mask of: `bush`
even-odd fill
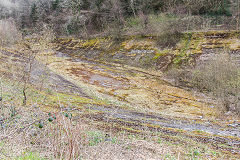
[[[161,15],[156,17],[154,16],[150,19],[149,28],[150,26],[150,31],[156,35],[157,35],[157,45],[161,47],[173,47],[179,42],[182,37],[183,36],[181,27],[178,26],[181,24],[181,19],[179,18],[168,15]]]
[[[227,96],[228,95],[232,95],[236,96],[240,90],[240,84],[239,82],[240,78],[240,74],[239,69],[234,62],[229,59],[226,55],[217,55],[215,60],[211,60],[208,64],[197,67],[192,73],[192,81],[193,85],[201,91],[208,91],[214,93],[214,95],[221,97]]]
[[[181,32],[187,27],[183,28],[182,26],[180,18],[171,15],[165,14],[153,15],[144,15],[143,13],[138,17],[134,18],[132,17],[127,19],[124,30],[127,34],[136,35],[140,35],[144,36],[149,35],[153,35],[157,37],[157,45],[161,47],[174,47],[179,41],[182,37],[183,34]]]
[[[180,86],[187,85],[196,89],[201,92],[209,93],[216,97],[220,99],[226,111],[233,111],[240,114],[240,69],[236,62],[230,58],[228,54],[219,54],[214,57],[214,59],[210,60],[206,63],[201,64],[195,68],[190,70],[182,69],[173,69],[168,72],[167,75],[168,78],[174,78],[175,82],[175,85],[182,85]]]
[[[175,32],[167,32],[162,34],[157,37],[157,42],[158,46],[167,47],[172,47],[176,46],[176,45],[181,39],[183,35],[183,34],[177,31],[173,31]]]
[[[238,104],[240,102],[238,99],[240,91],[240,69],[233,60],[232,60],[225,54],[221,54],[217,56],[216,55],[216,59],[211,61],[207,64],[199,67],[192,71],[192,83],[194,87],[203,92],[210,92],[217,97],[221,99],[227,111],[232,110],[238,112],[240,111]]]

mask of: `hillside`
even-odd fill
[[[119,160],[140,159],[172,160],[219,159],[223,160],[240,159],[240,26],[240,4],[238,0],[89,0],[0,0],[0,159],[13,160],[41,160],[54,159],[69,160],[108,159]]]
[[[67,38],[60,38],[47,44],[47,49],[38,49],[43,45],[41,40],[28,39],[11,49],[1,48],[2,98],[2,105],[5,110],[4,114],[6,118],[2,122],[2,131],[3,153],[6,159],[20,154],[13,154],[16,149],[15,144],[8,136],[16,138],[20,136],[25,137],[23,141],[16,146],[23,148],[19,153],[23,152],[25,145],[29,146],[30,155],[26,154],[23,156],[31,156],[32,152],[35,157],[35,150],[41,149],[40,155],[48,159],[56,152],[50,148],[58,145],[54,143],[47,145],[46,141],[54,141],[60,144],[66,141],[67,145],[57,151],[63,153],[63,149],[70,153],[70,147],[77,147],[77,142],[67,135],[77,136],[79,134],[86,137],[79,145],[87,149],[87,153],[78,152],[87,159],[96,156],[104,157],[105,148],[111,150],[111,154],[116,153],[115,148],[122,150],[121,152],[126,152],[126,156],[115,154],[114,158],[129,158],[132,152],[142,150],[143,155],[135,155],[141,159],[147,159],[146,155],[156,158],[178,157],[182,159],[193,158],[232,159],[237,158],[240,152],[239,147],[240,136],[239,127],[240,120],[238,116],[233,114],[222,115],[224,110],[218,100],[210,95],[201,93],[182,86],[174,84],[166,79],[165,73],[173,67],[188,68],[196,67],[200,63],[207,63],[220,49],[226,49],[232,58],[238,59],[239,49],[239,32],[215,31],[217,32],[206,32],[186,33],[173,48],[159,48],[156,44],[156,36],[140,37],[136,36],[124,37],[121,42],[116,43],[110,38],[97,38],[86,40]],[[52,130],[63,130],[62,141],[57,140]],[[25,72],[19,72],[20,67],[25,68],[30,64],[29,77],[24,79]],[[25,106],[21,105],[24,96],[23,91],[27,93]],[[57,117],[50,123],[48,113]],[[92,148],[100,150],[98,155],[93,154]],[[111,142],[105,141],[105,134],[110,136]],[[84,127],[83,132],[73,127]],[[167,151],[161,152],[162,147],[167,148]],[[25,47],[31,45],[31,50]],[[137,144],[144,143],[145,147]],[[100,149],[101,144],[106,147]],[[126,145],[132,149],[125,149]],[[37,55],[31,58],[32,53]],[[43,124],[43,129],[38,127]],[[131,136],[136,138],[125,138]],[[70,122],[67,117],[71,117]],[[68,141],[72,141],[70,146]]]

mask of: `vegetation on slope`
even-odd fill
[[[239,78],[238,55],[240,50],[239,31],[239,7],[238,0],[168,0],[162,1],[154,0],[26,0],[0,0],[0,96],[0,159],[105,159],[109,158],[118,159],[239,159],[239,118],[234,113],[239,113]],[[206,94],[212,94],[216,101],[197,97],[190,91],[176,87],[162,80],[163,76],[162,71],[169,71],[167,77],[172,76],[176,86],[196,89]],[[200,60],[211,54],[215,55],[204,61]],[[223,119],[219,114],[225,111]],[[202,130],[195,130],[198,126]],[[216,54],[223,55],[218,58]],[[225,54],[218,54],[224,51]]]

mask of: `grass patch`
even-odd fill
[[[31,152],[26,152],[28,153],[24,153],[24,154],[20,156],[15,158],[15,160],[48,160],[44,158],[41,158],[39,154]]]

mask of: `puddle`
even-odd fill
[[[82,77],[84,82],[108,88],[119,89],[124,88],[128,88],[129,86],[123,81],[118,80],[111,77],[105,76],[88,71],[78,68],[72,68],[67,70],[71,72],[70,73],[75,75],[79,77],[80,76]]]

